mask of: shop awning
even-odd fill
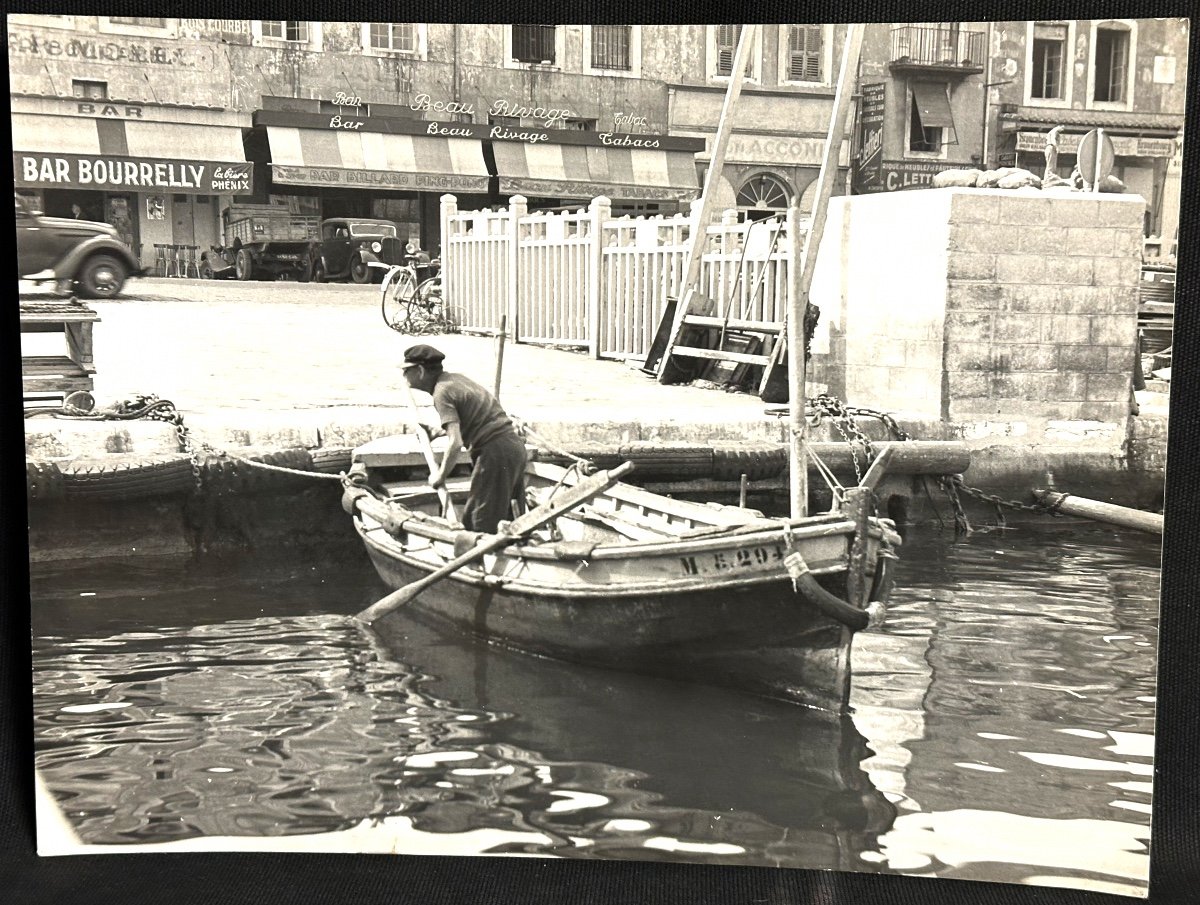
[[[944,83],[914,81],[912,85],[913,98],[916,104],[921,123],[924,128],[954,128],[954,123]]]
[[[104,190],[169,191],[192,194],[250,194],[253,165],[245,160],[241,130],[230,126],[88,118],[15,113],[11,117],[16,185],[24,187],[67,187]]]
[[[694,198],[700,193],[693,151],[626,148],[573,144],[502,142],[496,140],[493,144],[500,192],[504,194],[519,193],[534,197],[571,198],[587,199],[602,195],[614,200],[639,201],[686,201]]]
[[[268,125],[266,129],[270,147],[273,182],[295,185],[370,187],[400,190],[487,192],[489,175],[483,158],[481,141],[474,138],[454,138],[366,131],[339,131]]]

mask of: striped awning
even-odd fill
[[[575,144],[532,144],[496,141],[494,149],[500,192],[504,194],[521,193],[532,197],[575,198],[585,199],[603,195],[613,200],[638,201],[686,201],[698,196],[699,187],[693,151],[609,147]]]
[[[165,190],[197,194],[250,194],[253,164],[246,162],[240,128],[225,126],[12,113],[11,120],[15,177],[18,186],[62,187],[141,190]]]
[[[364,131],[323,130],[281,126],[267,126],[273,179],[277,183],[300,185],[371,187],[401,190],[487,192],[489,175],[483,158],[481,141],[473,138],[457,138]]]

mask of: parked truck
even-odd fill
[[[280,205],[242,203],[227,206],[222,213],[224,245],[212,247],[201,255],[198,271],[203,278],[274,279],[282,275],[289,275],[301,281],[308,281],[312,272],[314,245],[320,237],[320,217],[297,214]]]

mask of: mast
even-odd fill
[[[807,425],[805,414],[806,389],[805,332],[805,317],[818,250],[825,227],[829,197],[838,174],[838,163],[860,55],[864,25],[851,23],[847,28],[836,91],[808,233],[804,243],[802,263],[797,267],[793,256],[793,288],[787,320],[790,439],[790,480],[791,514],[794,519],[807,514],[807,463],[806,459]],[[793,237],[793,250],[799,244]]]
[[[733,123],[733,111],[741,92],[746,67],[749,62],[760,24],[741,25],[738,43],[705,178],[702,190],[700,207],[695,213],[695,221],[690,237],[683,278],[679,288],[679,302],[674,315],[668,351],[659,362],[657,377],[660,382],[664,382],[670,349],[674,344],[688,310],[688,291],[694,289],[699,279],[707,229],[712,217],[714,190],[723,170],[724,161]]]

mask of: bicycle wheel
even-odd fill
[[[402,333],[408,333],[411,324],[412,308],[417,288],[413,274],[406,269],[402,269],[390,282],[385,282],[382,294],[381,308],[384,321],[392,329]]]

